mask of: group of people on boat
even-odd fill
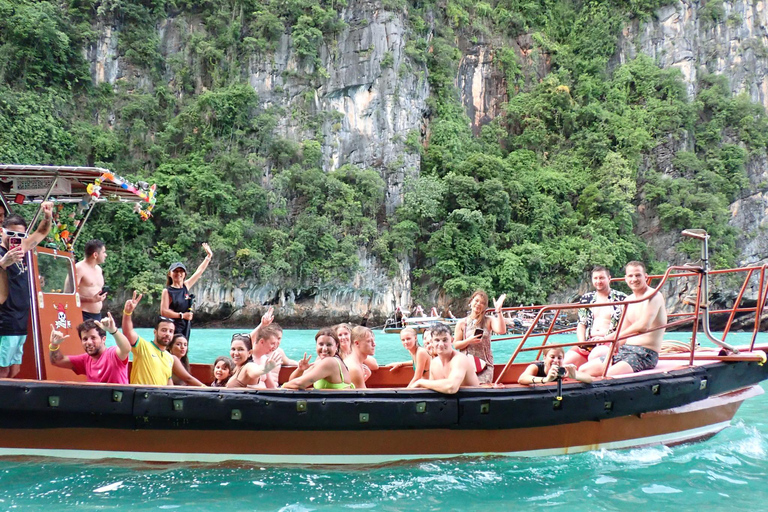
[[[67,336],[53,329],[48,352],[51,363],[86,375],[89,381],[159,385],[205,385],[191,374],[187,355],[194,297],[189,291],[198,281],[213,258],[210,248],[204,243],[205,259],[190,277],[183,262],[170,265],[152,340],[143,339],[133,328],[132,316],[143,295],[135,293],[124,305],[121,334],[111,314],[101,317],[101,306],[108,293],[100,266],[107,258],[104,243],[94,239],[86,244],[84,260],[78,263],[76,285],[83,304],[84,322],[76,328],[85,353],[77,355],[63,355],[59,347]],[[587,383],[604,372],[606,357],[613,357],[607,376],[641,371],[656,367],[667,317],[663,296],[649,287],[645,264],[634,260],[625,266],[625,281],[633,293],[628,296],[610,287],[610,271],[599,265],[591,273],[594,290],[581,297],[577,331],[578,344],[566,353],[559,347],[545,349],[542,361],[529,365],[521,375],[518,383],[529,385],[549,382],[565,376]],[[224,387],[276,388],[281,366],[296,367],[282,387],[286,389],[361,389],[379,366],[375,359],[375,338],[371,328],[341,324],[317,331],[314,364],[306,353],[300,361],[291,360],[280,347],[282,332],[270,308],[253,331],[232,336],[229,355],[215,359],[211,385]],[[490,336],[508,332],[503,310],[505,294],[494,300],[492,313],[488,312],[489,297],[480,289],[469,299],[469,314],[456,323],[454,332],[447,324],[436,324],[423,333],[424,346],[419,345],[417,332],[408,326],[400,331],[401,340],[412,360],[388,365],[390,371],[412,364],[414,374],[407,386],[451,393],[465,386],[493,384],[494,362]],[[36,231],[28,235],[26,221],[16,214],[3,219],[0,253],[0,377],[12,377],[19,371],[30,305],[24,254],[41,242],[50,231],[53,205],[47,201],[41,207],[43,218]],[[116,346],[106,348],[106,333],[115,337]],[[131,375],[127,375],[129,353],[134,354]],[[613,355],[614,341],[620,348]]]

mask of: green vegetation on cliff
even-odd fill
[[[422,152],[421,175],[407,181],[404,203],[391,217],[384,214],[385,183],[377,170],[348,166],[326,173],[320,125],[337,114],[298,107],[292,112],[262,104],[247,79],[248,59],[269,59],[286,33],[301,60],[310,66],[305,103],[327,76],[319,52],[346,28],[340,14],[347,4],[344,0],[71,0],[64,2],[0,0],[0,162],[106,166],[120,174],[158,183],[160,196],[153,220],[144,224],[127,209],[110,204],[98,210],[80,242],[99,236],[113,249],[106,269],[113,287],[134,287],[157,294],[167,265],[177,259],[199,261],[198,243],[210,240],[223,279],[241,282],[246,279],[289,289],[347,282],[358,269],[361,246],[394,274],[402,257],[411,259],[417,298],[438,287],[456,299],[481,286],[492,293],[507,292],[515,302],[544,301],[550,292],[576,283],[593,263],[616,269],[630,259],[656,257],[637,233],[643,217],[665,232],[703,226],[719,241],[716,264],[729,264],[735,259],[735,231],[727,225],[729,205],[747,185],[744,167],[751,153],[765,151],[768,135],[764,110],[744,97],[731,97],[724,77],[702,76],[696,100],[690,101],[677,71],[660,69],[646,56],[611,68],[620,29],[633,17],[647,18],[664,0],[626,1],[521,0],[420,2],[384,1],[385,9],[407,10],[410,29],[406,50],[414,65],[425,64],[431,93],[428,141],[422,146],[415,133],[401,134],[408,150]],[[474,137],[454,83],[461,54],[455,41],[496,41],[495,60],[506,76],[509,97],[502,114]],[[98,20],[109,20],[119,28],[117,51],[132,71],[113,85],[92,83],[83,49],[99,46]],[[181,51],[165,58],[157,29],[168,21],[197,28],[182,30]],[[299,119],[310,138],[300,143],[280,136],[281,118]],[[534,45],[525,60],[505,42],[529,33]],[[549,71],[540,79],[534,69]]]

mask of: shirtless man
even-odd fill
[[[104,280],[101,265],[105,262],[107,254],[105,244],[101,240],[93,239],[85,244],[85,258],[76,264],[77,280],[76,285],[82,304],[83,319],[97,321],[101,320],[102,305],[107,295],[106,290],[103,294]]]
[[[365,382],[370,374],[370,368],[367,375],[365,370],[369,367],[365,364],[367,356],[373,356],[375,352],[375,339],[372,330],[366,327],[361,326],[357,326],[352,329],[351,336],[351,344],[352,352],[343,360],[348,368],[350,378],[356,389],[362,389],[366,388]]]
[[[281,366],[278,356],[275,352],[275,348],[279,345],[282,334],[282,330],[279,325],[272,323],[268,325],[261,326],[253,332],[256,332],[255,341],[251,352],[253,361],[257,366],[266,368],[269,361],[275,365],[266,373],[260,377],[256,384],[247,386],[253,388],[270,389],[278,387],[277,377]],[[276,368],[277,372],[273,373]]]
[[[627,296],[623,293],[610,287],[611,276],[609,270],[602,266],[595,266],[591,274],[592,284],[595,291],[584,294],[580,300],[580,304],[606,304],[606,305],[589,308],[583,307],[578,310],[578,316],[577,337],[580,345],[572,347],[566,354],[563,363],[565,365],[573,364],[578,367],[584,364],[589,360],[604,356],[610,351],[610,345],[581,345],[585,342],[603,340],[605,336],[613,333],[616,329],[621,316],[622,306],[607,304],[625,301]]]
[[[611,341],[617,337],[627,337],[613,359],[613,363],[607,372],[608,376],[637,372],[654,368],[657,363],[665,329],[659,327],[667,323],[667,314],[663,295],[659,292],[649,299],[655,290],[648,286],[646,268],[642,262],[632,261],[625,266],[625,281],[633,293],[627,297],[627,301],[642,300],[638,303],[628,305],[624,322],[620,331],[604,337],[605,341]],[[579,369],[595,377],[602,374],[604,358],[596,358]]]
[[[442,323],[432,328],[432,341],[437,357],[433,358],[430,367],[430,378],[418,380],[408,387],[430,389],[441,393],[454,394],[462,387],[473,386],[479,386],[480,384],[473,361],[466,355],[454,349],[452,336],[450,328]]]

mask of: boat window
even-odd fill
[[[61,256],[55,257],[54,255],[45,253],[38,253],[37,257],[38,261],[40,288],[44,293],[72,294],[74,290],[73,284],[74,280],[73,278],[72,263],[69,258]]]

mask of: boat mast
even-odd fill
[[[727,344],[724,340],[717,338],[712,334],[710,326],[709,309],[710,304],[709,299],[709,285],[708,281],[710,270],[708,254],[708,242],[709,236],[704,229],[689,229],[682,232],[682,236],[693,238],[701,241],[702,245],[701,255],[702,263],[701,273],[703,273],[702,288],[702,294],[703,302],[698,306],[704,310],[702,317],[702,322],[704,333],[709,341],[735,354],[739,354],[739,350],[731,345]]]

